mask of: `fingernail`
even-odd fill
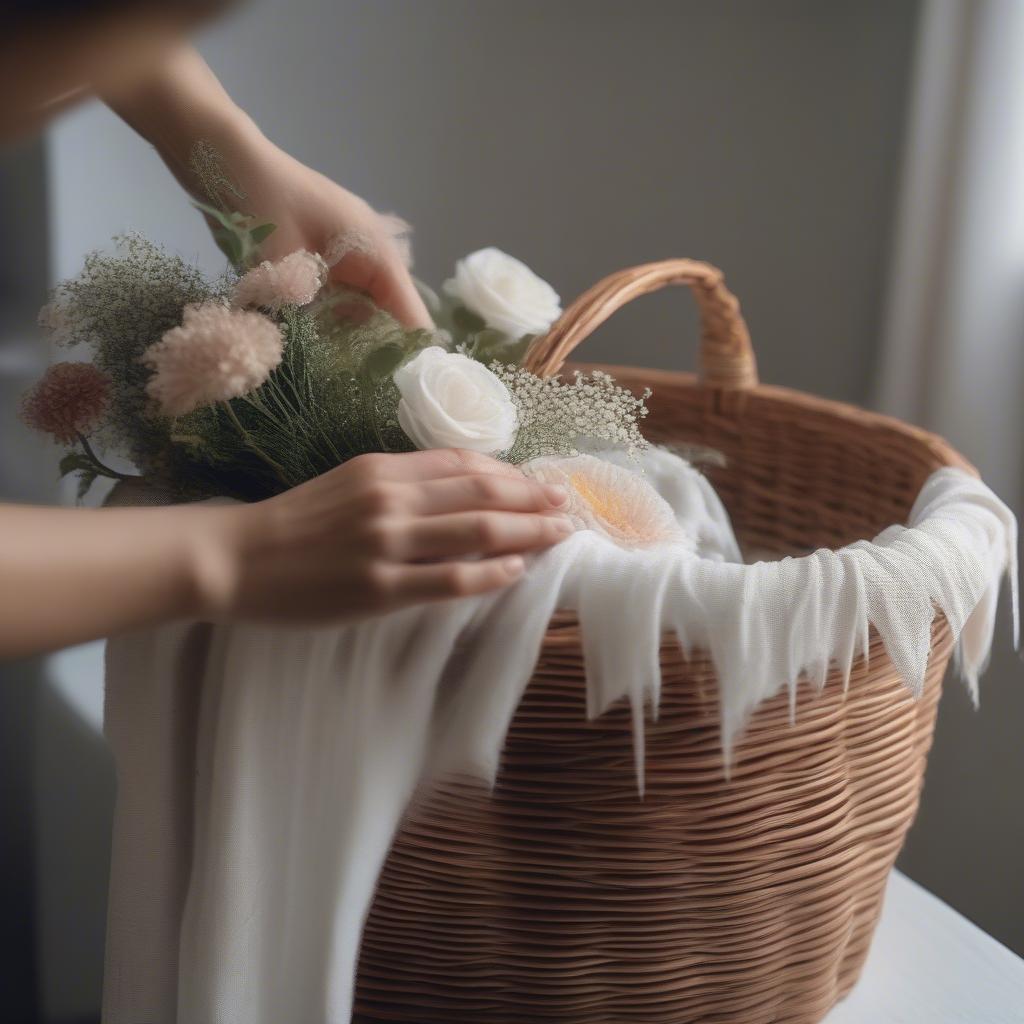
[[[546,496],[551,504],[556,507],[563,505],[568,501],[569,495],[565,487],[558,485],[545,485],[544,490]]]
[[[574,531],[574,523],[567,517],[561,516],[554,520],[553,527],[558,534],[567,535]]]
[[[520,556],[511,556],[504,559],[502,563],[503,568],[509,576],[515,577],[521,575],[525,568],[525,564],[524,559]]]

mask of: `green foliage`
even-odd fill
[[[190,157],[190,168],[209,202],[193,201],[193,205],[208,218],[215,242],[237,272],[243,272],[259,262],[259,245],[277,228],[271,223],[261,223],[254,217],[233,209],[237,201],[246,199],[245,193],[226,174],[219,154],[209,141],[201,140],[194,145]]]
[[[150,416],[144,388],[150,372],[139,361],[144,351],[167,331],[181,323],[184,306],[217,298],[224,294],[224,283],[208,284],[198,269],[137,234],[116,237],[114,253],[93,252],[87,256],[80,276],[57,285],[50,302],[60,312],[62,343],[88,345],[94,364],[111,378],[113,391],[106,442],[130,457],[144,470],[149,470],[148,454],[166,443],[167,427]]]
[[[73,449],[65,453],[59,464],[59,474],[61,478],[73,474],[77,474],[77,486],[76,490],[77,500],[81,502],[92,485],[99,476],[118,480],[122,475],[103,464],[96,456],[88,442],[82,439],[83,451]]]
[[[266,238],[276,230],[276,225],[268,222],[260,224],[253,228],[249,232],[249,237],[252,245],[255,247],[259,246]]]
[[[66,453],[59,462],[59,474],[61,478],[73,473],[77,474],[77,483],[76,492],[77,500],[81,502],[92,485],[100,474],[93,461],[85,454],[73,450]]]
[[[78,475],[76,489],[76,500],[80,503],[82,502],[95,481],[100,474],[96,471],[91,469],[82,469]]]
[[[444,290],[438,294],[417,279],[415,284],[437,327],[449,336],[453,347],[486,365],[496,361],[505,365],[518,366],[536,335],[525,335],[516,339],[492,327],[488,327],[484,319],[461,303],[455,296]]]
[[[515,341],[510,341],[503,333],[493,329],[484,329],[472,336],[469,342],[464,344],[462,350],[475,359],[487,365],[494,362],[510,366],[518,366],[522,361],[530,344],[536,336],[526,335]]]
[[[246,199],[245,193],[229,177],[225,171],[220,154],[209,141],[200,139],[196,142],[190,154],[189,165],[202,193],[213,203],[222,209],[230,209],[237,201]]]
[[[255,217],[236,211],[226,211],[201,201],[193,201],[193,205],[211,220],[211,232],[215,242],[237,272],[243,272],[259,262],[259,246],[276,228],[274,224],[257,222]]]
[[[364,453],[414,451],[398,420],[399,393],[393,378],[395,370],[424,347],[444,344],[488,365],[507,386],[518,409],[520,428],[514,446],[500,457],[514,464],[544,454],[571,454],[589,445],[618,445],[631,450],[644,445],[637,423],[646,412],[645,404],[601,374],[569,382],[541,380],[517,367],[533,337],[512,338],[494,329],[448,294],[441,295],[419,286],[440,330],[407,330],[362,294],[328,284],[310,305],[267,311],[281,328],[284,342],[281,362],[255,391],[172,419],[160,414],[146,393],[151,369],[141,361],[142,354],[168,331],[180,325],[186,305],[229,300],[234,274],[209,283],[195,267],[135,234],[119,238],[116,253],[90,253],[79,277],[58,286],[45,319],[69,344],[88,344],[96,366],[110,377],[111,408],[103,434],[92,441],[132,459],[144,475],[186,499],[220,494],[255,501],[302,483]],[[259,247],[275,228],[228,208],[224,195],[245,198],[221,172],[215,153],[197,152],[193,167],[212,203],[195,203],[211,222],[216,239],[238,274],[259,261]],[[120,477],[101,462],[86,438],[61,461],[61,474],[78,473],[80,498],[98,476]]]
[[[336,320],[331,311],[286,307],[279,312],[286,339],[282,362],[259,389],[246,396],[197,410],[174,421],[170,439],[178,450],[178,457],[163,468],[177,490],[189,485],[193,491],[230,494],[250,501],[265,497],[313,478],[357,455],[372,452],[401,452],[415,449],[398,424],[396,412],[399,396],[392,379],[393,369],[413,352],[438,340],[430,331],[407,331],[391,317],[379,311],[363,322]]]
[[[91,460],[84,454],[75,450],[70,450],[61,459],[59,465],[59,476],[62,478],[74,472],[83,470],[94,471],[94,466]]]

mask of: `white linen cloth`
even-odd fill
[[[595,716],[624,695],[631,701],[636,729],[638,778],[641,784],[644,705],[656,713],[660,685],[658,651],[663,629],[674,629],[684,647],[708,649],[719,675],[725,750],[756,705],[788,685],[793,693],[802,671],[819,687],[832,661],[848,676],[853,659],[867,649],[868,624],[873,623],[911,689],[921,690],[935,605],[943,609],[957,638],[960,667],[973,692],[989,651],[1000,580],[1010,574],[1016,624],[1016,519],[983,483],[955,469],[940,470],[928,480],[906,526],[889,528],[873,542],[755,565],[739,565],[727,516],[704,478],[667,452],[651,451],[644,459],[649,477],[700,541],[697,555],[667,546],[625,551],[593,531],[581,531],[535,560],[523,581],[501,594],[407,610],[364,623],[316,631],[244,626],[175,625],[115,640],[109,643],[105,728],[119,766],[104,1003],[105,1024],[348,1024],[360,933],[389,843],[415,785],[424,777],[458,768],[493,781],[507,727],[528,681],[551,614],[557,607],[575,609],[581,622],[588,681],[588,713]]]

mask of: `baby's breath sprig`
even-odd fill
[[[649,444],[640,432],[639,421],[648,414],[646,402],[651,393],[648,388],[639,396],[616,384],[608,374],[596,370],[586,376],[577,370],[569,382],[559,377],[541,378],[520,367],[494,362],[489,367],[508,388],[519,414],[519,431],[512,449],[502,457],[515,465],[535,457],[557,455],[570,456],[595,447],[619,447],[633,454],[646,448]]]

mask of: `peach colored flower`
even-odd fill
[[[262,314],[229,308],[216,301],[185,306],[183,325],[169,330],[143,354],[142,362],[155,371],[147,386],[147,392],[168,416],[181,416],[197,408],[244,395],[261,386],[281,361],[284,341],[279,326]]]
[[[39,381],[22,399],[21,418],[30,427],[52,435],[59,442],[69,444],[96,426],[104,417],[109,407],[111,383],[107,376],[89,362],[60,362],[49,367]]]
[[[682,529],[672,508],[640,473],[589,455],[569,457],[543,457],[534,459],[520,466],[524,473],[544,483],[561,485],[569,492],[566,513],[579,529],[591,529],[603,534],[621,546],[642,547],[662,542],[682,544],[692,550],[696,549],[695,539]]]
[[[297,250],[277,262],[265,261],[249,271],[237,282],[232,297],[233,304],[242,307],[251,306],[275,309],[288,305],[305,305],[312,301],[323,285],[327,272],[327,265],[319,255],[305,250]]]

